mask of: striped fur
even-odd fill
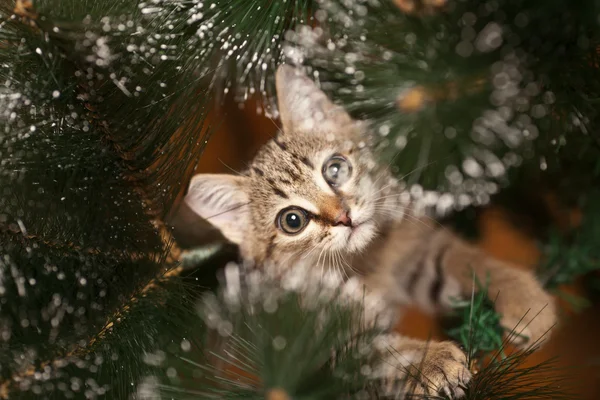
[[[490,292],[507,328],[520,330],[533,341],[539,340],[552,326],[556,319],[552,298],[544,292],[534,276],[488,256],[430,220],[416,217],[411,212],[407,197],[386,168],[378,166],[365,143],[364,126],[350,118],[348,114],[330,102],[310,80],[287,66],[278,70],[277,85],[283,131],[262,148],[242,176],[195,176],[186,200],[197,213],[214,224],[231,240],[238,244],[245,258],[261,263],[267,261],[286,269],[302,263],[324,271],[334,269],[348,277],[360,277],[368,289],[383,297],[390,307],[413,303],[430,312],[446,311],[454,299],[471,295],[474,275],[482,281],[491,278]],[[458,398],[470,376],[463,353],[451,343],[428,343],[391,334],[381,339],[413,362],[419,362],[425,376],[418,381],[417,392],[424,393],[444,392]],[[323,175],[323,165],[335,153],[344,156],[353,167],[350,179],[338,187],[327,184]],[[301,233],[291,235],[282,232],[277,222],[278,213],[290,206],[303,208],[312,219]],[[343,210],[349,210],[352,226],[335,224]],[[386,359],[393,368],[386,373],[399,375],[397,359]],[[212,219],[217,210],[222,213]]]

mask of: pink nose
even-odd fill
[[[349,227],[353,226],[352,225],[352,221],[349,215],[349,211],[347,210],[343,210],[337,218],[334,225],[343,225]]]

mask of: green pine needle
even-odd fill
[[[457,301],[453,307],[453,314],[460,323],[458,326],[448,329],[446,332],[450,337],[462,345],[468,352],[468,359],[472,360],[502,348],[504,340],[504,335],[505,331],[500,326],[501,316],[495,311],[494,304],[489,298],[487,290],[487,284],[483,285],[475,276],[474,285],[476,285],[476,292],[474,292],[470,301]]]
[[[466,205],[486,203],[506,181],[508,171],[519,166],[535,169],[564,170],[566,158],[572,160],[581,175],[589,174],[585,166],[598,161],[597,106],[590,99],[600,96],[596,48],[600,40],[600,27],[590,16],[599,14],[599,2],[519,0],[500,0],[489,6],[476,0],[450,1],[436,12],[426,16],[406,14],[391,1],[356,1],[328,0],[320,2],[319,28],[298,29],[289,38],[290,48],[288,55],[291,63],[304,65],[328,94],[358,118],[368,119],[372,124],[376,148],[383,160],[389,161],[396,175],[411,185],[452,195],[459,210]],[[570,177],[578,176],[576,169]]]
[[[165,396],[179,399],[206,398],[214,397],[231,399],[252,398],[265,398],[265,394],[273,389],[281,389],[292,399],[319,400],[344,398],[368,389],[368,372],[370,356],[369,346],[377,331],[369,329],[363,330],[360,334],[362,303],[342,303],[337,301],[339,294],[337,290],[310,286],[312,306],[300,305],[306,302],[305,293],[283,289],[278,282],[267,279],[237,294],[236,301],[227,300],[227,289],[219,295],[206,297],[201,313],[214,330],[210,340],[213,358],[206,363],[199,362],[194,352],[188,349],[170,354],[163,367],[165,371],[177,364],[177,374],[171,377],[166,373],[161,383],[156,385],[156,390]]]
[[[586,202],[583,208],[582,226],[576,227],[572,235],[565,235],[555,231],[551,233],[548,243],[544,248],[545,262],[540,266],[539,275],[547,288],[555,290],[561,285],[573,283],[578,278],[592,272],[600,270],[600,249],[597,243],[600,233],[600,191],[594,189],[585,195]]]
[[[568,386],[569,379],[573,379],[567,371],[558,367],[554,358],[529,366],[524,365],[530,357],[538,348],[534,346],[526,350],[514,352],[504,357],[496,357],[487,365],[479,370],[468,387],[466,400],[484,399],[489,400],[509,400],[550,399],[554,400],[575,398]]]

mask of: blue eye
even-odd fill
[[[310,220],[307,212],[300,208],[296,207],[291,207],[283,210],[278,214],[277,221],[277,226],[284,232],[288,234],[296,234],[302,231],[308,224]]]
[[[339,186],[343,184],[349,180],[351,176],[352,172],[352,167],[350,163],[343,157],[339,155],[334,155],[325,162],[323,166],[322,173],[324,178],[329,185],[334,186]]]

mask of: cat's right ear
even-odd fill
[[[184,200],[194,212],[220,230],[228,240],[239,245],[243,238],[243,227],[247,225],[249,199],[244,190],[244,183],[245,177],[225,174],[198,174],[192,178],[189,188]]]
[[[297,68],[285,64],[279,66],[276,75],[276,85],[279,116],[283,126],[284,133],[311,133],[334,132],[345,129],[355,123],[347,112],[341,107],[334,104],[323,91],[318,88],[316,84]]]

